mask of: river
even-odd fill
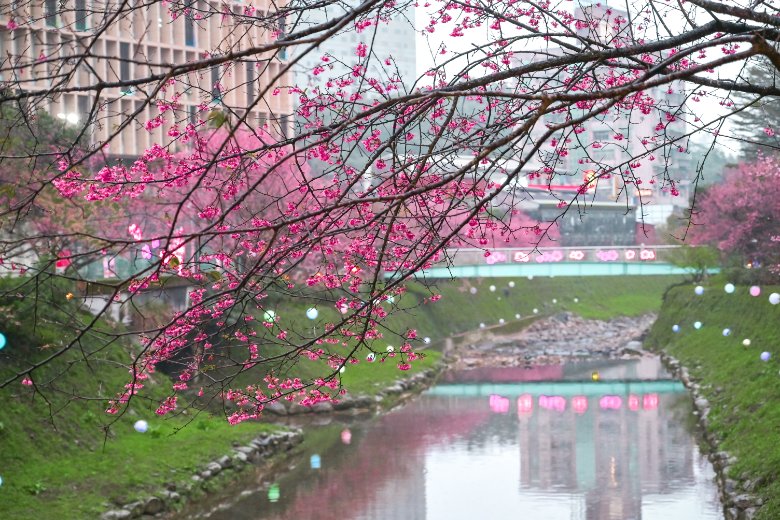
[[[180,518],[226,520],[258,519],[437,520],[518,518],[540,520],[722,520],[712,468],[698,450],[692,430],[690,399],[681,385],[664,372],[655,358],[512,368],[489,368],[447,373],[436,386],[389,413],[359,417],[319,417],[305,427],[304,453],[294,461],[294,466],[271,480],[261,473],[245,472],[243,483],[199,506],[201,510],[185,512]]]

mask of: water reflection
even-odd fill
[[[544,520],[648,520],[716,520],[721,518],[710,466],[699,455],[694,441],[684,425],[690,412],[687,396],[678,391],[597,395],[589,391],[569,395],[499,394],[481,395],[473,389],[482,385],[470,375],[460,380],[454,374],[447,383],[473,390],[473,395],[431,392],[398,410],[377,418],[334,426],[317,434],[326,438],[292,471],[274,483],[274,499],[267,487],[217,508],[210,513],[188,516],[221,519],[298,519],[321,518],[410,520],[415,519],[528,518]],[[486,379],[508,383],[513,380],[497,372]],[[600,367],[602,378],[611,367]]]

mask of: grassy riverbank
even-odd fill
[[[183,415],[161,419],[154,415],[155,403],[137,399],[128,414],[118,418],[105,415],[106,400],[114,396],[127,381],[126,363],[133,349],[128,343],[118,342],[107,347],[91,364],[81,363],[81,352],[71,350],[49,369],[34,374],[36,383],[54,380],[53,390],[43,396],[17,382],[0,392],[0,477],[0,518],[93,518],[116,502],[125,503],[161,489],[165,483],[186,483],[196,468],[229,451],[233,441],[242,442],[274,426],[252,422],[231,428],[222,417]],[[495,325],[502,319],[511,324],[517,314],[528,317],[536,307],[540,315],[567,310],[592,318],[606,318],[618,315],[636,315],[657,310],[664,287],[679,280],[675,277],[612,277],[575,279],[561,278],[516,279],[511,289],[507,279],[438,282],[433,290],[443,295],[439,302],[430,303],[431,291],[415,283],[397,303],[382,342],[397,345],[401,342],[394,334],[412,328],[435,340],[484,325]],[[32,307],[28,300],[12,298],[0,302],[0,328],[9,338],[8,346],[0,353],[0,377],[6,378],[19,364],[19,359],[36,360],[52,354],[69,334],[54,322],[68,322],[68,313],[78,313],[76,302],[65,300],[66,290],[51,285],[41,297],[50,303],[40,310],[36,327],[32,327]],[[428,356],[408,372],[399,372],[392,363],[350,365],[342,380],[351,392],[372,394],[401,378],[438,363],[441,354],[430,350]],[[164,396],[169,387],[162,373],[144,389],[152,399]],[[280,303],[277,309],[279,316],[304,316],[307,303]],[[98,337],[84,336],[81,347],[88,353],[105,348]],[[152,427],[146,434],[138,434],[131,428],[136,419],[147,419]],[[309,375],[315,365],[301,365],[302,376]],[[323,320],[336,310],[320,309]],[[116,329],[113,325],[101,322],[98,326]]]
[[[780,306],[773,306],[767,301],[770,292],[780,292],[780,287],[763,287],[760,297],[749,296],[748,287],[739,286],[733,295],[723,291],[724,281],[713,281],[702,296],[695,296],[692,286],[677,287],[669,292],[659,317],[646,343],[655,349],[664,349],[688,368],[692,377],[700,383],[702,394],[711,404],[710,430],[721,442],[719,448],[737,457],[738,461],[727,476],[749,487],[766,501],[757,518],[771,520],[780,518],[780,410],[776,403],[780,400],[780,324]],[[760,354],[765,351],[772,353],[770,362],[760,361]],[[698,331],[692,326],[695,321],[703,322]],[[672,327],[677,323],[681,331],[674,334]],[[750,339],[750,347],[742,346],[745,338]],[[732,332],[728,337],[722,334],[726,327]]]

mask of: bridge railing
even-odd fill
[[[673,253],[680,246],[601,246],[597,247],[547,247],[534,249],[530,248],[511,248],[481,249],[475,248],[447,249],[447,258],[451,261],[451,265],[461,265],[543,263],[579,262],[610,263],[629,263],[668,262]]]

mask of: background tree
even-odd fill
[[[730,170],[723,183],[709,187],[697,206],[690,235],[692,244],[708,244],[715,247],[725,256],[735,255],[739,263],[755,269],[762,269],[776,276],[780,273],[780,237],[777,233],[776,221],[780,211],[780,166],[774,157],[767,157],[753,163],[741,165]]]

